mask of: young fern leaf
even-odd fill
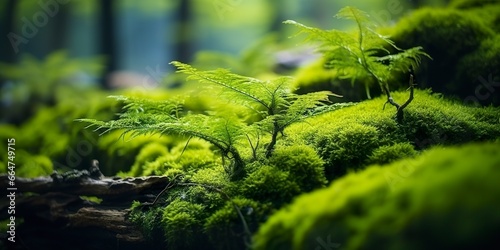
[[[303,95],[299,95],[292,93],[290,85],[290,77],[282,77],[269,81],[264,81],[249,77],[237,75],[223,69],[219,69],[210,71],[200,71],[194,68],[189,65],[178,62],[172,62],[173,65],[177,67],[179,72],[188,74],[188,79],[194,79],[206,83],[221,87],[222,95],[230,102],[243,105],[253,111],[257,111],[262,116],[262,120],[252,125],[258,129],[271,134],[271,140],[266,149],[266,157],[270,157],[276,143],[278,135],[283,133],[284,129],[293,123],[300,121],[306,118],[309,113],[307,111],[316,107],[326,105],[329,96],[335,95],[328,91],[316,92]]]
[[[197,80],[202,83],[207,83],[222,88],[221,94],[223,95],[224,99],[230,100],[238,104],[245,106],[255,107],[255,105],[260,105],[267,109],[268,109],[272,99],[271,95],[267,89],[266,82],[253,78],[234,74],[225,69],[219,69],[208,71],[200,71],[187,64],[181,63],[174,60],[171,64],[178,68],[178,72],[187,74],[189,79]]]
[[[180,115],[181,104],[174,101],[153,101],[145,99],[116,96],[111,96],[124,104],[123,111],[116,120],[106,122],[89,119],[81,119],[77,121],[90,123],[89,127],[95,127],[95,130],[103,133],[119,129],[124,131],[122,135],[129,133],[134,137],[140,135],[156,133],[171,135],[182,135],[189,138],[196,137],[207,141],[218,149],[222,157],[224,165],[232,180],[238,180],[245,176],[244,161],[238,150],[242,143],[248,142],[252,150],[253,159],[257,159],[259,142],[252,142],[252,138],[260,139],[262,130],[271,134],[271,140],[265,149],[267,158],[271,156],[279,134],[283,134],[285,128],[293,123],[298,122],[318,113],[334,110],[334,108],[324,108],[328,102],[328,96],[335,95],[328,91],[324,91],[300,95],[291,92],[289,77],[282,77],[269,81],[262,81],[254,78],[237,75],[223,69],[208,71],[200,71],[186,64],[178,62],[171,62],[178,68],[180,72],[188,74],[188,78],[197,80],[210,86],[220,88],[221,96],[233,103],[242,105],[259,113],[263,119],[250,125],[245,123],[234,114],[207,111],[206,114],[189,114]],[[224,159],[230,159],[232,163],[226,167],[224,163]]]
[[[243,173],[244,162],[238,151],[235,147],[235,143],[244,136],[242,128],[243,124],[239,120],[198,114],[179,117],[180,104],[167,101],[153,101],[145,99],[133,98],[122,96],[110,96],[124,103],[124,112],[120,114],[118,119],[105,122],[92,119],[79,119],[76,121],[91,123],[88,127],[95,127],[95,131],[103,131],[101,135],[112,130],[123,130],[122,137],[126,134],[130,134],[132,139],[137,136],[157,133],[171,135],[181,135],[189,137],[196,137],[208,141],[219,150],[223,158],[228,158],[232,159],[233,164],[226,169],[232,178],[240,178]]]
[[[389,103],[398,109],[398,120],[402,119],[401,110],[402,106],[396,103],[391,97],[388,84],[394,72],[397,71],[408,72],[411,68],[415,69],[419,66],[422,57],[431,57],[422,51],[422,47],[415,47],[404,50],[399,48],[387,37],[380,34],[375,31],[376,27],[375,23],[371,20],[368,14],[353,7],[345,7],[338,12],[336,18],[352,20],[356,22],[357,26],[357,30],[354,34],[336,30],[323,30],[303,25],[294,21],[285,21],[285,23],[295,25],[300,29],[299,33],[308,33],[307,41],[314,41],[319,43],[319,51],[323,53],[326,60],[326,66],[339,72],[341,78],[347,78],[353,81],[357,79],[362,80],[364,83],[368,98],[370,98],[369,87],[375,81],[387,96]],[[395,54],[391,54],[387,46],[398,52]],[[413,83],[410,83],[410,89],[413,89]]]

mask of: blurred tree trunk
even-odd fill
[[[107,78],[109,74],[117,69],[116,61],[117,57],[116,48],[115,20],[113,0],[102,0],[101,3],[101,39],[100,43],[101,49],[100,53],[107,57],[107,62],[105,70],[103,74],[101,85],[106,89],[110,88]]]
[[[276,33],[278,36],[279,40],[286,38],[283,33],[283,28],[284,24],[283,23],[286,19],[286,2],[282,0],[276,0],[272,2],[273,10],[274,17],[269,28],[270,32]]]
[[[66,42],[68,38],[68,28],[67,30],[69,20],[69,16],[71,9],[71,5],[65,4],[59,4],[59,10],[56,15],[53,16],[49,22],[50,32],[51,36],[49,38],[49,47],[45,49],[48,52],[44,53],[47,55],[56,50],[65,49],[67,44]]]
[[[174,50],[175,60],[183,62],[188,62],[192,59],[191,42],[191,0],[181,0],[178,8],[176,21],[177,27],[175,38]]]
[[[12,45],[10,41],[7,36],[11,32],[15,32],[14,18],[16,11],[16,0],[7,0],[5,8],[5,13],[2,14],[3,18],[0,22],[0,30],[2,30],[0,46],[0,62],[9,63],[16,63],[16,54]],[[0,88],[4,84],[6,79],[0,76]]]
[[[0,25],[0,30],[2,30],[2,37],[0,47],[2,51],[0,53],[0,62],[14,63],[16,60],[15,52],[7,36],[11,32],[17,33],[15,27],[14,19],[16,11],[16,0],[7,0],[5,7],[5,12],[3,13]]]

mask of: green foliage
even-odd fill
[[[331,102],[358,102],[366,99],[366,91],[363,79],[341,79],[341,72],[336,71],[325,67],[326,58],[322,58],[312,63],[304,66],[297,70],[294,76],[294,80],[292,84],[296,90],[295,92],[299,94],[324,90],[329,90],[335,93],[341,93],[343,98],[330,97]],[[367,86],[371,95],[378,96],[380,93],[380,86]]]
[[[414,146],[409,143],[405,142],[406,143],[398,143],[391,145],[385,145],[380,147],[373,150],[371,155],[367,158],[367,164],[387,164],[399,159],[407,158],[415,156],[417,153],[414,148]]]
[[[270,164],[278,168],[279,169],[290,173],[290,180],[296,183],[299,187],[301,192],[308,192],[323,187],[327,182],[324,173],[324,162],[318,155],[313,148],[305,145],[294,145],[286,147],[278,148],[275,153],[270,159]]]
[[[398,161],[386,166],[373,166],[360,173],[349,175],[336,181],[328,188],[299,197],[290,206],[277,212],[262,226],[254,237],[254,249],[314,249],[326,245],[340,247],[344,249],[453,249],[480,248],[498,248],[495,232],[499,230],[500,216],[494,208],[500,205],[498,198],[500,191],[497,187],[497,181],[500,176],[498,148],[500,144],[494,143],[473,144],[457,148],[434,148],[413,159]]]
[[[457,8],[460,9],[467,9],[475,7],[482,7],[489,4],[498,4],[498,1],[494,0],[452,0],[449,5],[451,7]]]
[[[337,106],[330,106],[324,108],[325,102],[332,93],[327,91],[314,92],[302,95],[292,94],[290,87],[290,77],[282,77],[269,81],[264,81],[249,77],[242,76],[234,74],[224,69],[219,69],[211,71],[200,71],[188,65],[177,62],[171,62],[182,72],[188,74],[188,79],[193,79],[201,82],[206,83],[218,88],[222,97],[233,104],[244,106],[251,112],[258,114],[262,118],[257,124],[259,129],[271,134],[271,140],[266,148],[266,157],[270,157],[274,148],[278,135],[283,133],[284,129],[293,123],[298,122],[310,116],[338,108]]]
[[[164,175],[172,177],[178,175],[191,176],[201,170],[211,168],[214,178],[225,172],[223,168],[218,168],[220,164],[207,142],[192,139],[188,142],[180,140],[178,145],[169,150],[162,144],[152,142],[140,148],[140,151],[135,160],[134,164],[129,172],[119,174],[125,176]],[[215,167],[217,170],[213,171]],[[221,171],[220,173],[216,171]]]
[[[188,74],[188,79],[193,79],[203,83],[208,83],[211,87],[220,89],[220,96],[228,101],[246,108],[248,112],[260,116],[260,120],[252,124],[248,124],[238,117],[223,108],[217,109],[213,112],[209,111],[205,114],[183,113],[181,109],[181,103],[174,100],[160,101],[141,98],[120,96],[111,97],[124,103],[124,112],[120,114],[118,119],[106,122],[93,119],[79,119],[79,121],[92,123],[89,127],[96,127],[96,130],[103,130],[102,134],[117,129],[123,129],[123,135],[130,133],[132,137],[156,133],[170,135],[178,135],[199,138],[211,143],[222,154],[224,167],[224,159],[231,159],[231,164],[225,169],[233,180],[241,179],[245,174],[244,169],[245,162],[240,153],[240,146],[249,144],[253,151],[253,159],[257,158],[260,135],[263,132],[271,134],[271,139],[265,150],[265,156],[270,157],[274,149],[279,134],[283,134],[285,128],[308,117],[343,107],[348,104],[324,106],[331,93],[325,91],[299,95],[292,93],[289,84],[289,78],[283,77],[268,81],[262,81],[254,78],[237,75],[223,69],[219,69],[211,71],[200,71],[188,65],[177,62],[171,62],[177,67],[179,72]],[[256,141],[251,138],[257,137]]]
[[[100,137],[97,142],[97,146],[100,151],[103,152],[99,160],[102,165],[107,167],[110,172],[116,173],[121,172],[120,175],[125,174],[128,176],[134,176],[130,169],[132,165],[136,166],[135,173],[144,172],[138,169],[142,167],[136,161],[138,155],[147,145],[152,144],[162,145],[166,149],[171,149],[177,141],[178,139],[170,136],[148,135],[140,135],[133,138],[129,135],[122,135],[121,131],[113,131]]]
[[[486,1],[454,1],[449,8],[422,8],[403,18],[394,27],[387,29],[384,33],[389,33],[394,41],[401,46],[422,46],[433,57],[433,61],[425,61],[422,66],[425,70],[418,75],[420,85],[424,87],[432,87],[433,91],[460,97],[464,102],[471,101],[464,98],[471,98],[474,104],[487,105],[491,103],[498,105],[499,99],[497,91],[482,90],[479,96],[484,96],[484,92],[488,94],[487,98],[481,98],[475,95],[478,87],[482,85],[481,78],[488,80],[488,76],[497,77],[500,66],[498,56],[500,51],[495,38],[500,30],[499,22],[500,18],[500,5],[498,1],[486,5]]]
[[[462,88],[467,87],[468,91],[474,89],[474,96],[469,96],[464,99],[464,104],[481,105],[487,105],[491,103],[496,105],[500,104],[500,95],[498,95],[496,90],[500,84],[500,77],[498,69],[500,66],[500,35],[496,35],[496,36],[483,40],[481,44],[474,52],[464,56],[457,63],[457,70],[453,80],[453,82],[466,84],[470,86],[453,85],[449,87],[450,91],[457,92]],[[464,78],[469,80],[464,82]],[[500,15],[498,17],[500,21]]]
[[[272,166],[260,166],[258,169],[251,173],[249,175],[243,182],[240,187],[241,192],[247,197],[256,200],[270,202],[279,206],[290,202],[296,195],[300,194],[300,187],[295,181],[291,179],[292,175],[289,171],[280,170],[278,167]]]
[[[376,128],[372,126],[353,123],[354,124],[346,124],[339,127],[336,133],[330,134],[319,139],[317,143],[320,153],[324,157],[326,165],[330,167],[325,169],[327,178],[331,180],[336,177],[345,175],[349,169],[351,170],[355,170],[363,164],[366,157],[374,149],[380,145],[380,135]]]
[[[0,77],[11,81],[13,85],[6,85],[2,90],[2,95],[7,101],[8,108],[4,109],[7,111],[2,119],[8,122],[19,123],[24,121],[36,112],[39,107],[46,105],[52,105],[64,98],[61,94],[67,93],[68,87],[82,89],[86,89],[75,84],[78,80],[78,74],[86,73],[91,76],[95,76],[99,75],[102,69],[102,58],[78,59],[71,59],[66,51],[58,51],[48,55],[44,60],[39,60],[32,56],[28,55],[24,55],[19,63],[13,64],[0,63]]]
[[[133,176],[141,176],[151,174],[151,169],[145,169],[147,163],[154,162],[158,158],[164,155],[168,155],[168,151],[163,144],[151,143],[142,148],[137,156],[134,164],[131,168],[130,174]]]
[[[84,130],[82,124],[75,123],[74,119],[81,117],[90,117],[98,119],[108,119],[112,117],[114,108],[112,103],[105,101],[103,93],[93,90],[82,91],[77,94],[61,90],[62,95],[54,107],[41,106],[34,115],[19,125],[0,124],[0,140],[5,141],[9,138],[14,138],[16,142],[15,148],[18,155],[16,169],[18,177],[32,177],[51,174],[53,170],[64,171],[77,168],[87,168],[91,163],[92,159],[100,159],[101,153],[98,149],[97,136]],[[0,161],[6,162],[7,148],[2,148],[0,152],[6,152],[0,156]],[[110,174],[106,169],[102,169],[105,174]]]
[[[492,140],[500,138],[500,112],[498,108],[491,107],[485,108],[473,108],[464,106],[459,103],[448,100],[439,95],[424,91],[417,90],[415,94],[416,98],[407,111],[404,125],[399,125],[392,118],[391,112],[379,109],[386,100],[381,97],[360,103],[355,106],[342,109],[332,113],[328,113],[309,119],[303,123],[295,124],[285,131],[289,136],[290,142],[295,144],[306,143],[316,149],[325,163],[326,178],[330,181],[343,175],[348,172],[364,168],[370,161],[374,154],[382,153],[384,147],[389,147],[400,143],[412,145],[415,150],[423,150],[435,145],[445,145],[462,144],[466,142]],[[398,154],[402,156],[410,155],[412,150],[403,146]],[[394,92],[395,98],[402,97],[406,93],[400,92]],[[387,151],[397,150],[394,148]]]
[[[203,228],[201,217],[204,213],[203,212],[204,206],[181,200],[175,200],[169,204],[163,211],[161,222],[165,235],[167,246],[170,249],[201,249],[206,243],[206,239],[200,238],[196,238],[196,236],[202,236],[201,232]]]
[[[124,129],[123,134],[131,133],[132,137],[140,135],[157,133],[171,135],[181,135],[200,138],[209,142],[219,150],[223,157],[233,157],[233,162],[232,169],[228,169],[228,173],[232,175],[240,174],[244,163],[235,147],[234,142],[243,136],[242,131],[242,124],[239,120],[218,116],[211,116],[200,114],[196,114],[180,116],[180,103],[173,101],[155,101],[137,98],[130,98],[123,96],[114,96],[113,98],[125,102],[125,112],[119,115],[119,119],[106,122],[90,119],[81,119],[78,121],[88,122],[97,127],[96,130],[105,129],[104,133],[117,129]]]
[[[259,76],[263,76],[271,73],[273,68],[276,64],[274,55],[278,48],[277,39],[277,35],[268,35],[253,43],[250,47],[244,49],[240,55],[236,56],[230,54],[212,51],[202,51],[197,53],[193,62],[192,63],[193,66],[199,69],[208,70],[214,67],[231,69],[232,72],[240,75]]]
[[[217,249],[244,249],[248,247],[250,240],[248,233],[252,233],[256,231],[259,225],[264,222],[271,209],[269,205],[265,203],[261,203],[245,198],[234,198],[233,200],[229,201],[220,209],[207,218],[204,227],[209,237],[210,243]],[[240,210],[241,214],[244,218],[246,222],[243,222],[238,214],[236,207]],[[249,228],[245,228],[245,224]],[[251,232],[246,232],[247,229]]]
[[[164,235],[161,228],[162,208],[158,207],[153,208],[147,211],[141,211],[141,203],[137,201],[133,201],[131,208],[131,211],[128,217],[129,221],[137,225],[147,240],[152,241],[156,241],[160,244],[163,244],[162,240],[160,240]]]
[[[195,183],[205,184],[209,185],[218,186],[224,186],[228,184],[228,180],[226,176],[222,173],[224,173],[223,169],[220,165],[216,165],[212,167],[211,167],[196,169],[198,170],[194,173],[193,173],[189,180]]]
[[[266,164],[256,163],[252,164],[248,169],[249,175],[241,183],[237,192],[243,194],[247,197],[258,201],[267,202],[271,202],[275,207],[279,207],[290,202],[296,196],[302,193],[310,192],[315,189],[322,188],[327,182],[324,172],[324,162],[312,148],[305,145],[295,144],[290,146],[278,147],[273,155]]]
[[[292,24],[300,28],[300,32],[309,34],[307,40],[319,43],[318,48],[324,55],[326,62],[325,66],[339,72],[340,78],[347,78],[353,81],[357,79],[363,79],[369,99],[370,97],[369,84],[377,83],[385,92],[392,75],[396,72],[406,72],[411,68],[416,69],[420,63],[422,56],[429,57],[429,55],[423,52],[421,47],[414,47],[404,50],[397,47],[393,41],[375,31],[376,27],[375,22],[369,18],[368,14],[353,7],[345,7],[339,11],[336,17],[340,19],[354,20],[357,25],[357,33],[352,33],[336,30],[324,30],[303,25],[294,21],[286,21],[285,23]],[[384,47],[389,46],[391,50],[396,50],[397,54],[390,54],[390,51]]]
[[[16,150],[16,159],[14,162],[16,165],[16,176],[31,178],[42,176],[47,176],[53,172],[53,164],[50,158],[44,155],[33,155],[23,150]]]

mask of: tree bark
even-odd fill
[[[177,15],[177,27],[174,47],[175,55],[176,60],[183,62],[187,62],[191,61],[192,57],[191,44],[191,36],[192,28],[191,21],[192,17],[191,8],[191,0],[181,0],[179,4]]]
[[[114,20],[115,19],[114,10],[113,0],[102,0],[101,3],[101,26],[100,37],[101,53],[107,57],[107,62],[104,74],[102,80],[101,84],[105,89],[109,89],[110,87],[107,77],[108,75],[117,69],[116,36],[115,32],[116,32]]]
[[[17,34],[21,33],[15,30],[14,20],[16,11],[16,0],[8,0],[5,6],[3,18],[2,22],[0,25],[4,32],[2,32],[1,47],[2,53],[0,53],[0,61],[6,63],[15,63],[16,59],[15,53],[14,49],[7,36],[11,31]]]
[[[13,249],[136,249],[144,247],[153,248],[145,239],[139,228],[128,220],[128,215],[132,201],[149,202],[153,201],[158,193],[166,187],[171,181],[165,176],[153,176],[133,178],[95,178],[84,176],[76,179],[64,180],[52,177],[24,178],[16,178],[15,183],[16,189],[15,194],[16,242],[12,243],[1,237],[4,245]],[[9,199],[2,198],[0,205],[0,220],[8,220],[11,215],[8,211],[12,205]],[[10,186],[8,176],[3,173],[0,177],[0,188],[7,191]],[[90,201],[84,197],[96,197],[103,200],[99,203]]]

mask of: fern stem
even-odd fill
[[[365,85],[365,91],[368,99],[372,99],[371,96],[370,92],[369,87],[366,83]]]
[[[403,121],[404,115],[403,111],[412,101],[414,97],[414,78],[413,74],[410,74],[409,86],[410,94],[408,100],[402,105],[398,108],[396,116],[398,122],[400,123]]]
[[[231,181],[236,181],[240,180],[245,177],[246,172],[245,169],[245,162],[242,158],[238,151],[233,147],[231,146],[228,150],[230,151],[233,158],[233,165],[230,177]]]

